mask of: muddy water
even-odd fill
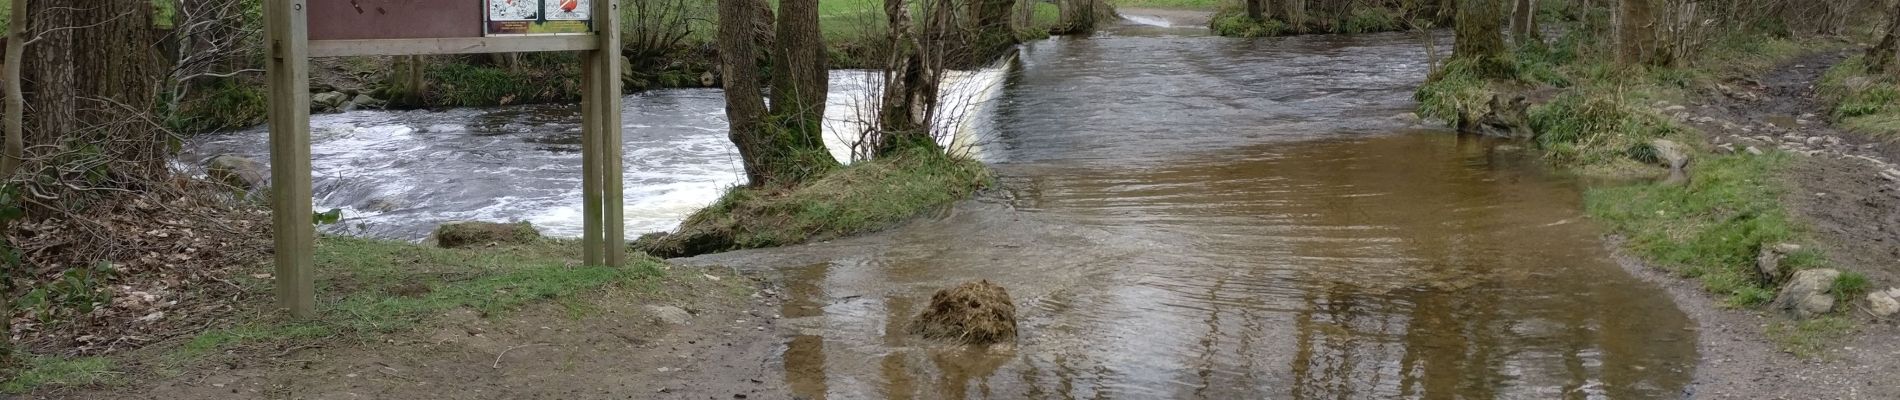
[[[1266,40],[1227,40],[1144,30],[1032,44],[999,101],[983,158],[993,162],[1006,190],[883,234],[805,246],[703,256],[685,262],[776,270],[785,281],[783,375],[795,394],[809,398],[1616,398],[1682,398],[1695,362],[1694,331],[1665,295],[1627,275],[1606,256],[1594,228],[1580,215],[1576,190],[1495,144],[1436,131],[1417,131],[1384,118],[1408,109],[1410,87],[1422,78],[1422,47],[1400,35],[1324,36]],[[1018,304],[1022,338],[1014,347],[968,348],[927,343],[903,333],[935,289],[980,277],[1007,287]]]

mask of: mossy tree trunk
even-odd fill
[[[1900,1],[1887,6],[1887,28],[1880,41],[1876,46],[1869,48],[1865,56],[1868,72],[1874,74],[1883,74],[1887,73],[1896,55],[1896,48],[1900,48]]]
[[[783,127],[782,138],[788,145],[804,150],[824,151],[821,131],[828,89],[828,72],[825,65],[826,58],[822,35],[818,23],[818,0],[781,0],[779,5],[772,72],[771,113],[773,120]]]
[[[1503,55],[1506,49],[1501,30],[1502,20],[1500,0],[1459,0],[1457,4],[1457,15],[1455,19],[1455,38],[1453,58],[1458,59],[1487,61],[1497,59]]]
[[[778,30],[771,40],[760,40],[771,31],[773,15],[760,0],[718,0],[717,12],[719,20],[716,39],[720,54],[730,138],[738,148],[750,187],[797,185],[835,167],[836,163],[824,146],[821,132],[824,98],[828,85],[821,37],[817,25],[816,0],[790,0],[782,2]],[[769,108],[765,102],[760,67],[761,41],[780,58],[774,62],[774,105]]]
[[[909,14],[909,0],[887,0],[885,9],[889,24],[890,55],[887,60],[884,89],[875,142],[869,145],[873,154],[880,157],[898,153],[911,148],[936,146],[929,123],[935,116],[944,63],[950,50],[951,40],[957,36],[953,0],[923,0],[930,2],[918,8],[923,14],[923,25],[919,29]]]
[[[1654,0],[1619,0],[1614,24],[1616,31],[1617,48],[1616,61],[1621,65],[1628,66],[1651,65],[1661,65],[1667,62],[1660,57],[1659,41],[1657,36]]]

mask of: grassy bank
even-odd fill
[[[1822,78],[1817,88],[1820,100],[1826,104],[1830,112],[1828,116],[1836,125],[1853,132],[1879,138],[1900,139],[1900,83],[1891,75],[1869,73],[1863,56],[1853,56],[1830,69]]]
[[[1813,245],[1814,238],[1780,199],[1793,187],[1787,178],[1794,155],[1773,151],[1762,154],[1715,154],[1701,131],[1671,117],[1687,99],[1718,91],[1722,82],[1758,73],[1807,51],[1835,45],[1762,36],[1737,36],[1718,41],[1680,67],[1622,67],[1612,64],[1608,45],[1580,29],[1547,44],[1520,47],[1487,70],[1468,62],[1451,62],[1418,91],[1419,115],[1467,127],[1478,121],[1510,120],[1508,110],[1493,110],[1494,98],[1526,98],[1523,122],[1533,135],[1527,140],[1555,168],[1607,182],[1585,190],[1587,213],[1629,241],[1625,244],[1634,253],[1679,276],[1698,280],[1706,290],[1736,307],[1758,307],[1775,298],[1778,287],[1760,278],[1755,263],[1763,248],[1782,243],[1802,244],[1804,250],[1789,255],[1781,264],[1785,271],[1835,266]],[[1837,317],[1779,324],[1771,335],[1792,351],[1816,348],[1839,333]],[[1685,185],[1650,183],[1668,172],[1658,165],[1657,139],[1684,144],[1694,160],[1691,180]],[[1849,304],[1867,280],[1860,274],[1845,270],[1831,292],[1843,304]]]
[[[1115,7],[1173,9],[1190,10],[1213,11],[1220,9],[1230,4],[1231,0],[1109,0]]]
[[[149,377],[164,378],[183,374],[211,362],[230,362],[312,346],[373,343],[426,326],[450,311],[467,310],[487,318],[503,316],[530,304],[553,302],[578,315],[586,314],[588,294],[611,289],[653,294],[673,285],[663,262],[643,255],[632,255],[625,267],[588,266],[579,264],[580,249],[577,242],[548,240],[530,244],[472,249],[441,249],[402,242],[336,237],[320,239],[315,253],[318,284],[319,317],[308,320],[291,320],[266,307],[272,302],[268,265],[256,265],[252,275],[234,277],[230,284],[244,286],[244,303],[252,306],[190,336],[174,338],[134,351],[106,357],[35,356],[0,383],[0,393],[18,394],[51,387],[107,385]]]
[[[651,234],[636,242],[635,247],[660,257],[676,257],[739,249],[781,246],[834,238],[879,230],[967,197],[974,191],[991,184],[987,169],[979,162],[926,151],[914,152],[853,164],[794,189],[774,189],[734,188],[714,204],[689,216],[673,234]]]

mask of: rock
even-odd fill
[[[933,295],[928,306],[908,327],[910,332],[927,338],[952,341],[967,344],[991,344],[1013,341],[1017,336],[1017,323],[1014,305],[1005,289],[986,280],[980,280],[941,290]]]
[[[1671,113],[1685,111],[1687,107],[1680,105],[1673,105],[1663,108],[1663,112],[1669,112]]]
[[[1771,246],[1765,246],[1760,249],[1756,262],[1756,266],[1762,282],[1773,284],[1780,281],[1785,274],[1780,265],[1781,261],[1788,255],[1801,250],[1799,245],[1788,243],[1782,243]]]
[[[645,305],[645,310],[653,315],[653,318],[657,321],[672,325],[685,325],[691,322],[692,315],[687,311],[681,308],[673,306],[655,305]]]
[[[1686,147],[1676,142],[1664,139],[1655,139],[1650,142],[1651,147],[1655,150],[1655,154],[1659,162],[1670,170],[1670,176],[1665,180],[1664,184],[1686,184],[1689,178],[1686,169],[1690,163],[1690,153]]]
[[[362,107],[377,108],[381,108],[386,105],[386,101],[372,97],[366,94],[357,94],[350,102]]]
[[[1877,317],[1888,317],[1900,312],[1900,301],[1889,295],[1885,292],[1876,292],[1868,294],[1867,299],[1869,303],[1869,311]]]
[[[1838,270],[1822,268],[1797,271],[1782,288],[1773,303],[1775,308],[1785,311],[1798,318],[1810,318],[1833,311],[1835,299],[1830,291],[1833,284],[1840,275]]]
[[[1805,138],[1805,143],[1810,146],[1819,146],[1825,142],[1825,138],[1821,136],[1813,136]]]
[[[1691,122],[1706,124],[1715,122],[1716,120],[1714,118],[1706,116],[1698,116],[1690,118]]]
[[[1721,144],[1715,148],[1715,153],[1722,155],[1726,155],[1735,153],[1736,149],[1733,144]]]
[[[368,201],[361,206],[360,209],[366,211],[379,212],[379,213],[392,211],[400,207],[395,201],[382,198],[376,198]]]
[[[1423,120],[1415,113],[1408,112],[1395,115],[1389,118],[1393,121],[1408,124],[1419,124]]]
[[[505,223],[483,222],[453,222],[438,226],[432,235],[439,248],[460,248],[506,244],[528,244],[542,240],[540,233],[529,222]]]
[[[1743,150],[1747,153],[1753,155],[1764,155],[1765,153],[1760,149],[1754,146],[1748,146]]]
[[[339,109],[349,100],[349,96],[340,92],[331,91],[316,94],[311,96],[311,107],[313,111],[327,111]]]
[[[227,154],[214,157],[207,162],[206,168],[208,177],[214,181],[247,191],[262,188],[268,181],[267,168],[263,163],[245,157]]]

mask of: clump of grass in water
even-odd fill
[[[845,166],[795,188],[733,188],[712,205],[689,216],[673,234],[642,237],[634,247],[667,257],[692,255],[727,250],[788,245],[880,230],[925,212],[964,198],[992,182],[985,166],[973,160],[945,155],[934,150],[914,149],[894,155]]]
[[[1248,38],[1277,36],[1287,32],[1287,25],[1277,20],[1268,19],[1263,21],[1257,21],[1247,16],[1245,11],[1231,8],[1227,8],[1217,12],[1209,22],[1211,30],[1218,35],[1222,36]]]

